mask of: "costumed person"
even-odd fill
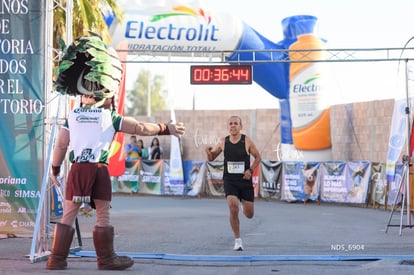
[[[134,263],[133,259],[127,256],[118,256],[114,250],[114,228],[110,222],[110,204],[112,196],[111,183],[108,167],[109,149],[115,133],[119,131],[134,135],[150,136],[155,135],[174,135],[181,138],[185,130],[183,123],[159,123],[159,124],[140,122],[131,117],[123,117],[116,112],[114,99],[117,93],[122,76],[122,70],[121,63],[114,49],[106,45],[98,35],[93,34],[77,39],[68,47],[59,65],[59,73],[55,85],[56,90],[62,94],[81,95],[84,104],[70,112],[64,126],[59,130],[53,153],[51,181],[59,186],[58,178],[61,165],[69,148],[69,159],[72,164],[66,180],[64,212],[60,222],[55,225],[51,252],[46,265],[46,269],[59,270],[67,268],[67,258],[74,233],[73,225],[82,203],[89,203],[96,211],[96,224],[93,230],[93,241],[97,258],[97,267],[101,270],[121,270],[131,267]]]
[[[206,147],[206,152],[208,161],[213,161],[224,151],[224,168],[223,177],[225,194],[229,209],[230,215],[230,224],[234,234],[235,242],[233,250],[238,251],[243,251],[242,240],[240,234],[239,207],[239,201],[241,202],[244,215],[249,219],[253,217],[254,213],[254,190],[252,180],[253,171],[261,163],[261,156],[254,143],[249,137],[241,133],[242,127],[242,122],[240,117],[236,116],[230,116],[227,127],[229,135],[220,139],[214,147]],[[250,159],[251,155],[254,159],[253,163],[250,166]]]

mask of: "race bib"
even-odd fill
[[[236,162],[231,161],[227,162],[227,169],[228,173],[233,174],[243,174],[245,170],[245,163],[243,162]]]

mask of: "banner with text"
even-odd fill
[[[281,199],[289,201],[306,200],[317,200],[319,195],[319,175],[318,171],[320,166],[319,162],[283,162],[282,190]]]
[[[277,161],[263,160],[260,165],[260,176],[259,193],[260,197],[264,198],[275,199],[281,199],[281,180],[282,162]]]
[[[115,177],[117,176],[111,176],[112,182],[112,192],[121,193],[138,193],[139,189],[139,173],[141,165],[141,160],[136,160],[132,161],[125,161],[125,168],[124,172],[121,176]]]
[[[46,12],[46,1],[41,0],[37,1],[3,1],[0,5],[0,108],[0,213],[2,218],[0,222],[0,233],[31,233],[34,227],[40,195],[40,185],[43,175],[43,136],[45,89],[44,61],[45,49],[44,36]]]
[[[367,162],[326,162],[321,164],[321,186],[320,190],[321,194],[320,196],[322,201],[346,203],[365,203],[369,187],[371,171],[371,163]]]
[[[145,160],[141,160],[141,170],[139,171],[140,179],[139,187],[140,193],[145,194],[158,195],[162,194],[162,178],[163,162],[161,161]]]
[[[176,169],[174,169],[175,173],[172,173],[172,164],[174,163],[174,160],[164,160],[163,162],[164,166],[163,168],[164,174],[164,189],[163,194],[168,195],[183,195],[185,186],[184,183],[183,176],[178,174],[178,178],[176,173],[180,171]],[[179,160],[180,164],[182,160]],[[158,161],[162,161],[163,160],[156,160]],[[182,168],[181,170],[181,175],[182,173]],[[176,163],[177,161],[178,160],[175,160]]]

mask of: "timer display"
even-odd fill
[[[252,84],[252,67],[249,65],[192,65],[191,68],[191,84]]]

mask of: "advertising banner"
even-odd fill
[[[161,159],[156,161],[152,160],[141,160],[141,170],[139,171],[140,179],[139,188],[139,192],[143,194],[159,195],[162,194],[162,173],[163,163]]]
[[[348,193],[346,181],[346,162],[325,162],[321,164],[320,168],[321,178],[320,195],[321,201],[332,202],[345,202]]]
[[[260,197],[264,198],[273,199],[281,199],[281,180],[282,162],[266,160],[262,160],[260,167],[260,174],[259,193]]]
[[[207,165],[207,181],[206,192],[208,195],[215,196],[225,196],[224,189],[223,175],[224,169],[224,162],[222,161],[210,161],[206,163]]]
[[[375,204],[385,205],[386,203],[387,187],[385,171],[385,164],[383,163],[374,162],[372,163],[371,164],[370,195],[370,201]]]
[[[43,154],[45,90],[44,60],[45,60],[44,24],[46,16],[46,1],[40,0],[38,1],[2,1],[0,13],[0,143],[0,233],[29,234],[33,231],[40,197],[40,186],[43,175]]]
[[[303,162],[291,162],[283,162],[282,184],[282,188],[281,199],[288,201],[294,201],[299,200],[302,198],[304,191],[304,187],[303,183],[304,181],[302,171],[304,164]]]
[[[240,39],[243,28],[242,21],[228,14],[216,14],[208,12],[201,1],[181,1],[177,0],[165,1],[149,1],[129,0],[120,2],[124,5],[125,12],[122,24],[115,20],[105,20],[110,23],[110,29],[112,40],[115,45],[120,41],[124,40],[128,41],[128,50],[133,51],[149,52],[152,56],[156,52],[160,55],[164,55],[168,52],[183,56],[187,52],[200,52],[202,56],[209,56],[204,52],[235,49]]]
[[[320,164],[317,162],[311,162],[307,163],[303,162],[283,162],[282,193],[281,200],[294,201],[300,200],[302,201],[310,199],[311,200],[317,200],[319,195],[319,174],[318,172]]]
[[[370,185],[371,169],[371,162],[326,162],[321,164],[321,187],[320,189],[322,201],[348,203],[366,203],[367,196]]]
[[[171,165],[174,161],[170,159],[171,160],[164,160],[163,162],[164,168],[163,166],[164,178],[163,194],[168,195],[183,195],[185,186],[184,181],[179,178],[176,174],[172,173],[172,169]],[[156,160],[159,161],[163,161],[161,160]]]
[[[190,196],[197,196],[204,192],[205,187],[206,165],[205,161],[199,161],[183,160],[183,169],[185,185],[184,188],[184,194]]]
[[[367,162],[348,162],[346,171],[347,171],[346,178],[347,176],[347,190],[348,190],[345,202],[350,203],[366,203],[370,180],[371,167],[371,163]]]
[[[394,180],[388,182],[388,194],[387,205],[395,205],[401,202],[402,200],[402,196],[404,189],[404,182],[402,182],[404,179],[403,175],[404,173],[404,164],[398,161],[395,165]]]
[[[124,172],[120,177],[113,176],[111,177],[112,181],[112,192],[119,193],[137,193],[139,190],[139,172],[141,168],[141,160],[136,160],[132,161],[126,161],[124,166],[125,168]]]

